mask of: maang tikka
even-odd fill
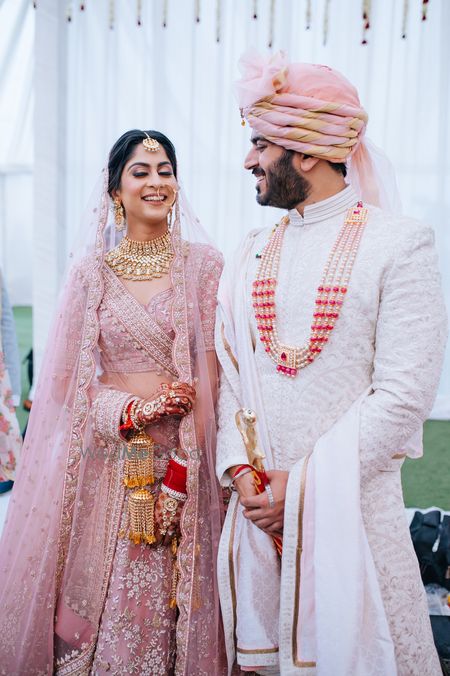
[[[142,143],[145,149],[149,152],[156,152],[159,150],[160,146],[159,142],[155,139],[151,138],[147,133],[148,132],[143,131],[143,134],[144,132],[146,138],[143,139]]]

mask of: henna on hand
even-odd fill
[[[170,385],[165,383],[161,384],[161,389],[167,398],[167,402],[166,405],[172,407],[174,406],[182,409],[186,411],[186,414],[191,412],[194,406],[196,397],[196,392],[194,388],[187,383],[174,382]]]
[[[165,416],[172,415],[183,417],[191,412],[194,406],[196,393],[194,388],[186,383],[180,383],[176,382],[170,385],[166,383],[162,383],[158,394],[148,399],[142,400],[137,411],[137,417],[146,425],[153,423]]]
[[[184,502],[178,501],[161,491],[155,504],[155,528],[156,544],[162,544],[166,546],[170,545],[173,537],[180,537],[180,520]]]

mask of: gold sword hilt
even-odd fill
[[[263,462],[265,456],[259,445],[258,440],[256,427],[257,419],[256,413],[251,409],[247,408],[238,410],[235,416],[236,425],[242,437],[246,450],[248,461],[259,472],[264,471],[264,466]]]

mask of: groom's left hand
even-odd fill
[[[274,470],[266,472],[267,474],[275,503],[273,507],[269,507],[269,502],[268,495],[266,491],[259,495],[245,498],[241,497],[240,501],[244,508],[244,516],[269,535],[275,535],[282,536],[283,532],[284,512],[286,489],[289,473],[284,471]]]

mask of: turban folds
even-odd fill
[[[335,163],[348,163],[350,181],[365,201],[378,206],[390,207],[386,200],[382,200],[372,157],[364,138],[368,117],[360,102],[356,88],[339,72],[326,66],[304,63],[289,63],[284,53],[279,52],[268,59],[250,51],[240,59],[242,77],[236,84],[236,92],[242,117],[247,119],[250,126],[269,141],[288,149]]]

